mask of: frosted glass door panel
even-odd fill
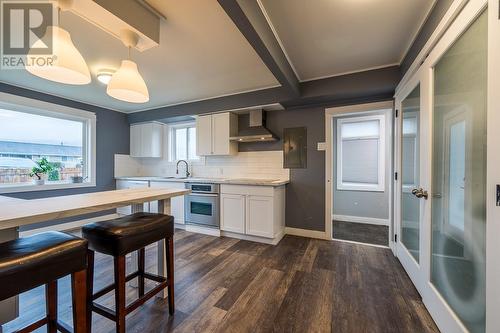
[[[402,182],[401,201],[401,241],[406,248],[415,260],[419,263],[420,255],[420,200],[412,194],[412,190],[419,187],[419,166],[420,162],[419,141],[420,93],[420,86],[417,86],[406,99],[402,101],[402,116],[403,120],[401,154],[402,158],[401,171]]]
[[[443,56],[434,67],[434,90],[432,155],[432,179],[431,214],[432,223],[431,282],[471,333],[485,332],[485,241],[486,219],[486,151],[487,33],[487,14],[482,14],[453,45]]]

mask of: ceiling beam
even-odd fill
[[[158,108],[129,114],[127,119],[132,123],[195,115],[212,112],[230,110],[279,103],[287,109],[296,109],[317,106],[331,106],[361,103],[392,99],[397,84],[400,78],[400,69],[397,65],[384,68],[306,82],[300,83],[302,95],[298,96],[290,94],[289,90],[282,87],[265,89],[251,92],[215,98],[194,102]]]
[[[286,100],[291,98],[290,92],[282,87],[272,88],[221,97],[175,105],[157,108],[140,112],[130,113],[128,117],[129,122],[132,123],[156,120],[160,120],[175,117],[190,115],[196,115],[205,113],[237,109],[249,107],[253,107],[272,104],[282,100]]]
[[[352,102],[361,103],[367,99],[371,101],[391,99],[393,96],[401,74],[399,66],[391,66],[378,69],[337,76],[328,78],[304,82],[301,83],[301,87],[302,95],[298,98],[280,102],[286,109],[299,108],[314,105],[329,105],[352,104]]]
[[[218,2],[262,60],[279,82],[285,89],[289,90],[292,95],[300,96],[300,89],[299,82],[293,70],[274,35],[272,30],[269,25],[256,0],[218,0]]]

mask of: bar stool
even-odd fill
[[[125,333],[125,317],[159,292],[168,286],[169,313],[174,314],[174,264],[173,249],[174,217],[167,215],[141,212],[111,220],[92,223],[83,226],[82,231],[83,237],[87,239],[89,243],[88,260],[89,264],[88,285],[88,306],[91,311],[88,312],[87,325],[90,332],[92,312],[93,311],[115,322],[116,326],[116,332]],[[94,251],[113,256],[114,260],[114,283],[93,294]],[[167,245],[166,257],[167,278],[145,272],[145,246],[164,239]],[[125,283],[131,280],[138,276],[138,288],[139,298],[126,307]],[[138,251],[138,270],[126,276],[126,255],[134,251]],[[114,290],[115,294],[115,312],[93,301]],[[145,278],[160,283],[155,287],[145,294]]]
[[[47,316],[23,328],[18,332],[30,332],[47,324],[48,333],[61,332],[69,332],[73,331],[64,323],[57,320],[57,279],[71,274],[73,314],[73,328],[75,333],[83,333],[87,331],[86,322],[87,313],[86,304],[86,295],[87,241],[77,237],[61,232],[45,232],[33,236],[20,238],[6,242],[0,244],[0,300],[4,300],[44,284],[46,292],[46,306]]]

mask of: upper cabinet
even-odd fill
[[[162,157],[162,153],[164,130],[164,125],[156,122],[150,122],[146,123],[132,124],[130,127],[130,157],[139,157],[160,158]]]
[[[198,156],[216,155],[233,155],[237,153],[238,148],[236,142],[231,142],[229,137],[236,135],[238,128],[238,119],[236,114],[227,112],[217,114],[198,116],[196,122],[197,139],[196,142],[196,150]]]

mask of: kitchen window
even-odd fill
[[[170,144],[169,155],[169,160],[173,162],[180,160],[195,161],[199,161],[200,157],[196,155],[196,126],[195,122],[187,122],[189,123],[169,124],[169,140]]]
[[[88,112],[2,93],[0,97],[0,193],[19,192],[27,191],[89,186],[95,186],[95,129],[96,121],[95,114]],[[39,177],[31,175],[32,170],[38,163],[46,160],[50,170],[44,174],[39,174],[42,181],[35,184]]]
[[[344,118],[337,119],[337,190],[343,190],[366,191],[385,191],[385,185],[385,116],[383,115]]]

